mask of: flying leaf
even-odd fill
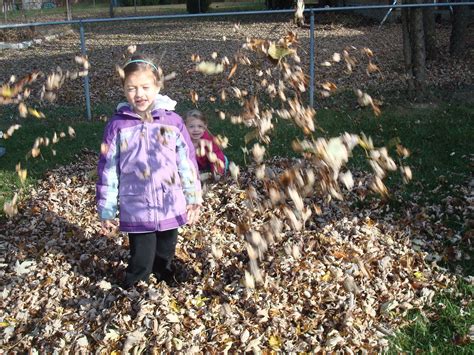
[[[213,62],[201,61],[196,67],[196,71],[202,72],[203,73],[207,75],[219,74],[219,73],[223,72],[224,68],[225,67],[221,64],[217,64]]]
[[[268,54],[272,59],[280,61],[283,58],[289,55],[291,55],[295,53],[294,49],[287,48],[285,47],[279,46],[273,42],[269,46],[268,50]]]
[[[36,262],[32,260],[30,261],[27,260],[22,262],[21,263],[17,260],[15,264],[14,271],[17,275],[21,275],[30,273],[36,269]]]

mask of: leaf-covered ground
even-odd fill
[[[170,286],[153,280],[127,292],[115,285],[115,275],[125,267],[127,255],[127,236],[100,237],[94,199],[97,153],[84,152],[75,163],[50,172],[19,206],[19,214],[0,226],[2,305],[0,312],[3,350],[29,351],[34,349],[40,352],[94,350],[121,351],[156,348],[169,351],[182,350],[187,352],[273,350],[292,351],[343,350],[353,352],[357,350],[380,351],[388,344],[387,336],[397,329],[410,309],[426,309],[434,294],[453,285],[454,275],[437,266],[436,261],[448,256],[436,241],[473,237],[466,233],[462,236],[437,221],[446,213],[469,224],[469,205],[472,201],[472,186],[459,187],[462,197],[431,206],[419,206],[414,198],[400,213],[379,201],[362,201],[356,196],[365,196],[367,188],[364,178],[356,179],[356,186],[346,201],[326,203],[311,197],[304,202],[315,209],[304,230],[297,232],[283,222],[281,233],[276,233],[260,263],[264,282],[252,289],[244,277],[248,268],[247,244],[235,230],[249,209],[245,190],[252,184],[258,190],[252,166],[241,174],[237,183],[229,179],[208,187],[202,219],[198,225],[181,230],[176,260],[177,282]],[[276,158],[266,164],[276,174],[287,168],[290,162]],[[255,227],[268,222],[264,214],[252,221]]]
[[[200,100],[207,101],[222,89],[231,86],[248,89],[252,87],[257,72],[269,66],[256,56],[250,56],[251,65],[240,65],[231,79],[227,79],[231,67],[221,76],[217,76],[210,80],[192,70],[195,65],[191,60],[191,54],[199,54],[203,60],[210,60],[212,52],[216,52],[218,61],[227,56],[231,62],[247,39],[260,38],[277,41],[291,31],[297,33],[300,48],[299,53],[303,70],[309,74],[309,29],[296,27],[291,21],[292,16],[280,15],[253,16],[225,18],[126,22],[108,24],[104,23],[86,26],[86,44],[91,65],[90,76],[92,105],[121,100],[122,96],[119,79],[115,69],[115,64],[122,64],[124,51],[130,45],[138,44],[138,49],[154,56],[166,73],[176,71],[176,79],[169,82],[164,91],[178,101],[189,99],[191,90],[197,91]],[[317,94],[323,90],[322,85],[328,81],[333,82],[340,89],[371,89],[370,94],[375,94],[382,89],[394,93],[406,87],[404,74],[401,25],[396,23],[386,24],[381,28],[354,16],[318,15],[316,19],[315,41],[315,54]],[[19,77],[36,69],[48,72],[57,65],[63,68],[72,66],[74,56],[80,54],[80,43],[78,29],[69,34],[63,26],[64,37],[22,50],[0,50],[0,81],[7,81],[13,73]],[[468,50],[472,47],[472,36],[468,37],[466,57],[454,60],[447,54],[451,25],[438,23],[437,32],[439,59],[428,63],[427,85],[449,87],[473,85],[473,57]],[[84,104],[82,83],[78,81],[61,91],[58,102],[65,104]],[[334,53],[342,53],[345,48],[355,61],[352,72],[348,72],[343,61],[337,63],[332,60]],[[367,57],[360,51],[365,47],[370,48],[374,54],[372,61],[379,69],[367,75],[368,64]],[[15,39],[16,32],[11,30],[7,37]]]

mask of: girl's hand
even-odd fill
[[[118,225],[116,221],[112,220],[102,220],[101,223],[101,232],[103,235],[110,236],[116,233],[118,229]]]
[[[200,209],[201,205],[195,204],[191,205],[187,205],[187,214],[188,224],[192,224],[191,225],[197,222],[199,218],[200,213]]]

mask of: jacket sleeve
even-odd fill
[[[202,198],[201,183],[200,183],[195,151],[188,132],[183,122],[178,127],[180,131],[176,140],[177,162],[178,172],[180,176],[183,189],[187,204],[202,204]]]
[[[116,126],[112,119],[106,126],[102,143],[98,166],[98,180],[96,184],[96,198],[98,214],[101,220],[108,220],[116,217],[118,205],[119,169],[119,158],[118,137]]]
[[[214,141],[213,137],[211,135],[212,139],[212,149],[214,153],[217,157],[218,159],[219,160],[211,165],[211,170],[216,173],[221,174],[221,175],[225,173],[225,158],[224,154],[217,144]]]
[[[224,154],[217,144],[215,143],[214,138],[210,133],[206,131],[203,135],[202,139],[206,140],[210,142],[211,142],[212,151],[216,156],[218,160],[219,161],[217,161],[213,163],[210,162],[207,156],[205,156],[205,158],[207,162],[210,166],[213,173],[215,173],[223,175],[225,172],[225,158]],[[206,150],[207,152],[207,147]]]

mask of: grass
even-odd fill
[[[410,325],[405,328],[392,339],[391,346],[387,354],[398,354],[401,352],[423,354],[474,354],[474,344],[468,338],[469,329],[474,323],[474,287],[461,280],[455,288],[437,295],[434,299],[434,306],[429,309],[430,317],[418,312],[412,312],[409,316]]]
[[[440,102],[430,105],[413,107],[409,104],[385,106],[380,118],[375,118],[369,109],[320,109],[316,115],[320,128],[315,135],[330,137],[346,131],[354,133],[364,132],[372,137],[376,145],[385,145],[397,138],[413,152],[406,163],[411,166],[414,173],[414,182],[406,188],[406,196],[413,192],[420,192],[428,203],[439,202],[450,193],[454,185],[466,183],[472,168],[470,158],[474,150],[473,133],[474,103],[465,102]],[[27,187],[35,184],[50,168],[76,160],[75,155],[85,148],[98,151],[105,122],[96,119],[91,122],[83,121],[83,108],[57,108],[44,111],[50,119],[42,121],[35,120],[19,121],[23,126],[12,138],[2,142],[7,147],[7,154],[0,158],[0,206],[21,186],[15,172],[15,165],[19,162],[28,169]],[[462,299],[473,299],[473,287],[461,281],[454,289],[436,296],[434,307],[427,315],[412,313],[409,318],[410,325],[402,329],[392,341],[391,352],[411,352],[450,354],[472,353],[474,347],[466,341],[467,328],[474,323],[472,302],[463,305]],[[229,159],[244,165],[246,158],[241,147],[245,147],[244,136],[250,130],[218,119],[213,106],[204,105],[200,107],[210,118],[210,128],[213,133],[227,136],[231,144],[226,151]],[[269,150],[269,155],[291,156],[291,143],[295,136],[302,136],[290,122],[279,120]],[[53,156],[50,149],[43,149],[41,157],[34,159],[26,156],[37,136],[50,136],[56,131],[67,130],[67,126],[73,126],[76,132],[76,139],[66,138],[55,146],[58,155]],[[2,110],[0,114],[0,129],[4,130],[14,122],[16,113],[11,110]],[[111,114],[114,106],[106,105],[94,109],[94,117]],[[352,165],[364,168],[364,153],[360,150]],[[182,114],[193,106],[189,101],[178,104],[177,111]],[[227,104],[226,111],[238,113],[238,105]],[[436,193],[430,192],[440,184],[443,180],[443,188]],[[472,265],[464,268],[465,272],[473,274]],[[459,223],[454,223],[453,228],[461,232]],[[392,184],[399,184],[398,179],[393,179]],[[454,268],[455,263],[446,266]],[[447,219],[442,223],[451,223]]]

